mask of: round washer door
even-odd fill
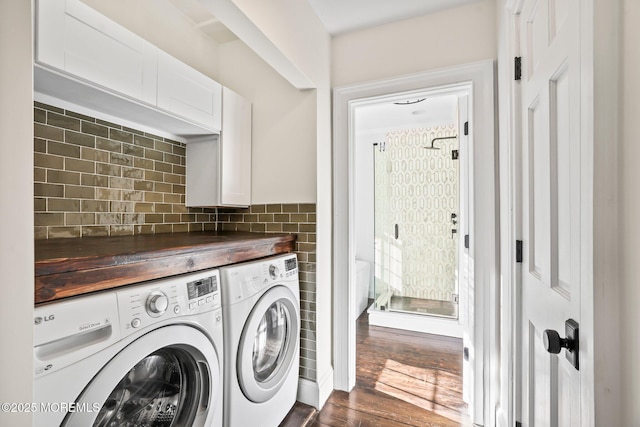
[[[252,310],[245,324],[239,344],[237,360],[237,375],[240,386],[246,398],[256,403],[265,402],[275,395],[284,383],[291,368],[293,362],[298,355],[300,323],[298,298],[289,288],[282,286],[275,286],[265,293],[258,301]]]
[[[61,426],[96,427],[116,426],[121,427],[146,426],[163,427],[186,426],[199,427],[209,425],[216,411],[223,411],[217,405],[221,384],[219,361],[215,348],[206,335],[192,327],[181,325],[171,325],[154,330],[137,339],[123,349],[95,376],[76,401],[76,410],[67,414]]]

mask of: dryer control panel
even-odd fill
[[[220,311],[221,303],[219,285],[219,274],[217,270],[210,270],[176,277],[158,280],[144,284],[130,287],[117,292],[121,329],[124,334],[132,332],[163,320],[183,316],[187,316],[216,310]]]
[[[296,254],[289,254],[266,258],[261,260],[242,263],[227,267],[221,268],[221,273],[223,292],[222,290],[223,305],[228,306],[243,301],[272,287],[274,283],[284,284],[293,283],[298,283],[298,266]]]

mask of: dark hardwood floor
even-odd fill
[[[314,427],[373,426],[396,427],[419,426],[447,427],[472,426],[466,414],[466,406],[462,400],[462,340],[368,325],[368,316],[366,312],[358,318],[357,335],[357,374],[356,387],[349,393],[334,391],[320,413],[303,404],[297,403],[280,427],[294,427],[307,426]]]

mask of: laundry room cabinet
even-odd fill
[[[222,129],[221,134],[191,139],[186,144],[186,205],[190,207],[207,207],[226,206],[245,207],[251,204],[251,140],[252,136],[251,127],[251,103],[238,94],[223,86],[222,93]]]
[[[53,0],[38,0],[37,5],[35,58],[37,63],[60,70],[91,83],[151,104],[156,105],[157,67],[157,49],[136,35],[79,1]]]
[[[216,133],[221,130],[221,100],[222,85],[169,55],[137,35],[78,0],[36,0],[35,66],[35,90],[55,97],[113,115],[119,113],[145,124],[160,126],[161,130],[178,135],[182,132],[180,126],[171,124],[177,119],[194,125],[200,129],[190,132],[194,134]]]
[[[222,86],[218,83],[164,52],[159,50],[158,57],[158,70],[157,74],[158,86],[157,106],[174,114],[218,130],[221,130]]]

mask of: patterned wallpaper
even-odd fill
[[[452,213],[459,215],[458,198],[459,160],[452,160],[452,150],[458,150],[458,139],[437,140],[434,144],[439,150],[424,149],[437,137],[456,136],[457,126],[453,125],[388,132],[384,145],[375,148],[375,203],[376,297],[383,291],[386,286],[391,286],[394,295],[427,299],[450,301],[456,290],[456,250],[458,234],[452,234]],[[398,224],[399,238],[395,239],[395,224]]]

